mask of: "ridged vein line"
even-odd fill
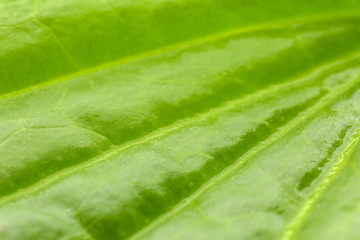
[[[271,29],[277,29],[287,27],[299,22],[304,23],[325,21],[329,19],[351,17],[360,17],[360,12],[355,12],[328,14],[310,16],[305,18],[293,18],[255,25],[236,28],[201,37],[196,38],[180,42],[144,52],[126,57],[122,57],[118,59],[87,68],[67,75],[22,89],[0,95],[0,100],[2,100],[29,92],[39,90],[54,85],[71,80],[72,79],[87,75],[103,70],[107,69],[127,63],[136,61],[179,50],[202,44],[208,43],[245,33],[262,30]],[[72,59],[72,57],[68,55],[66,50],[62,48],[68,58]],[[61,48],[62,45],[58,42]]]
[[[356,133],[352,136],[352,140],[351,144],[347,147],[341,156],[340,156],[338,161],[334,164],[329,172],[326,176],[324,180],[319,185],[313,194],[309,198],[305,203],[297,215],[287,229],[282,239],[283,240],[290,240],[294,237],[296,232],[301,224],[305,221],[307,217],[311,212],[311,211],[325,193],[328,188],[334,180],[337,175],[341,172],[346,161],[351,154],[355,147],[359,144],[360,138],[360,128],[358,128]]]
[[[89,160],[71,167],[60,170],[36,183],[25,188],[19,189],[18,191],[0,198],[0,207],[21,197],[38,191],[65,177],[83,169],[91,167],[127,149],[150,141],[157,138],[164,136],[193,123],[203,121],[216,114],[227,111],[242,104],[245,104],[273,93],[279,94],[281,91],[285,91],[295,87],[300,84],[309,80],[334,67],[348,62],[359,57],[360,57],[360,53],[355,53],[336,61],[319,66],[318,68],[312,71],[295,82],[295,80],[281,84],[268,87],[253,94],[243,97],[243,98],[231,100],[227,102],[220,107],[212,109],[205,113],[197,115],[193,117],[177,121],[165,127],[156,130],[145,136],[127,142],[121,145],[114,145],[108,150],[94,157]]]
[[[337,92],[329,95],[321,100],[315,105],[304,112],[300,114],[299,118],[296,118],[282,128],[276,133],[265,141],[260,143],[241,157],[235,162],[217,175],[212,178],[195,192],[176,206],[173,209],[159,217],[144,228],[128,239],[133,240],[138,239],[146,233],[153,229],[167,219],[174,215],[203,193],[212,186],[221,181],[227,177],[238,169],[242,166],[251,158],[259,152],[265,148],[278,140],[288,132],[294,128],[299,124],[307,119],[317,112],[325,107],[333,101],[340,95],[350,89],[359,82],[359,79],[356,79],[345,86]]]

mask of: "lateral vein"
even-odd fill
[[[245,164],[250,159],[263,149],[275,142],[299,124],[307,119],[317,112],[324,108],[334,100],[340,95],[350,89],[360,81],[357,78],[356,81],[351,82],[345,86],[340,90],[336,93],[330,94],[326,97],[319,101],[317,104],[301,114],[298,118],[296,118],[284,127],[263,142],[259,144],[245,154],[232,164],[217,175],[212,178],[195,192],[181,202],[168,212],[167,212],[156,219],[129,238],[130,240],[134,240],[138,239],[146,233],[153,229],[160,224],[178,212],[185,207],[191,202],[212,186],[221,181],[227,177],[238,169]]]
[[[352,136],[352,140],[351,144],[347,147],[339,159],[332,167],[328,173],[325,178],[319,185],[315,191],[304,204],[298,214],[286,230],[282,240],[288,240],[292,239],[298,228],[303,223],[313,207],[314,207],[324,194],[326,190],[331,184],[336,176],[340,173],[343,168],[343,166],[346,162],[347,159],[355,147],[356,147],[360,140],[360,128],[358,128],[356,133]]]
[[[36,192],[66,176],[70,175],[85,168],[91,167],[127,149],[150,141],[168,134],[193,123],[203,121],[216,114],[227,111],[242,104],[253,101],[269,94],[275,93],[279,94],[279,92],[289,90],[289,88],[295,87],[299,84],[319,75],[325,71],[337,66],[348,62],[359,57],[360,53],[356,53],[333,62],[321,66],[314,70],[304,77],[296,81],[296,84],[292,81],[277,85],[272,86],[242,98],[228,101],[220,107],[212,109],[205,113],[196,115],[192,117],[177,121],[162,128],[156,130],[145,136],[126,142],[121,145],[114,145],[108,150],[98,155],[91,159],[77,165],[60,170],[34,184],[22,189],[19,189],[18,191],[0,198],[0,207],[6,204],[31,193]],[[335,95],[335,98],[340,92],[329,96]],[[329,98],[325,97],[325,101]],[[351,86],[355,83],[350,83]]]
[[[277,29],[287,27],[299,22],[303,23],[312,22],[324,21],[335,18],[354,17],[360,16],[360,12],[344,12],[332,15],[330,14],[316,15],[305,18],[296,18],[274,21],[272,22],[236,28],[188,40],[169,45],[137,54],[121,58],[94,66],[51,80],[22,89],[0,95],[0,101],[8,98],[17,96],[25,93],[34,91],[65,82],[70,80],[76,78],[124,64],[126,63],[133,62],[163,54],[164,54],[183,49],[198,45],[212,42],[238,35],[244,33],[268,29]],[[62,48],[67,56],[72,60],[72,58],[62,46]],[[35,20],[39,23],[43,25],[39,20]],[[57,40],[61,47],[61,43]]]

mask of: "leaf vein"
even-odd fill
[[[360,12],[337,13],[339,14],[329,15],[330,14],[312,16],[305,18],[291,18],[286,20],[275,21],[268,23],[259,24],[231,29],[219,32],[205,36],[186,40],[173,44],[154,49],[137,54],[124,57],[94,66],[89,67],[67,75],[22,89],[0,95],[0,101],[9,98],[14,97],[29,92],[41,89],[64,82],[69,81],[75,78],[87,75],[127,63],[136,61],[183,49],[198,45],[212,42],[241,34],[260,30],[284,28],[292,25],[301,21],[302,23],[318,21],[324,21],[335,18],[354,17],[360,16]],[[50,30],[55,39],[66,55],[71,59],[73,59],[64,48],[59,40],[50,27]],[[49,27],[40,22],[37,18],[33,17],[33,20],[48,29]]]
[[[319,101],[317,104],[301,114],[296,120],[296,118],[282,128],[276,133],[263,142],[261,142],[242,156],[230,166],[226,168],[218,174],[213,177],[196,191],[185,199],[171,210],[165,213],[156,219],[129,238],[129,239],[133,240],[137,239],[141,236],[166,220],[178,212],[185,207],[191,202],[212,186],[221,181],[237,170],[244,165],[255,155],[268,146],[275,142],[299,124],[307,119],[317,112],[324,108],[334,100],[340,95],[355,86],[359,82],[357,78],[356,81],[351,82],[344,87],[338,92],[330,94],[326,97]]]

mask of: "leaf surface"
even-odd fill
[[[37,1],[2,1],[0,34],[8,36],[0,39],[0,135],[0,239],[322,239],[332,239],[357,239],[360,235],[352,230],[358,226],[358,185],[360,122],[360,22],[359,4],[355,1],[316,1],[299,3],[228,1]]]

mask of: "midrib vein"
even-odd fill
[[[300,23],[304,24],[312,22],[319,22],[337,18],[347,18],[360,16],[360,12],[356,11],[352,12],[332,13],[317,15],[312,15],[304,17],[291,18],[269,22],[266,23],[240,27],[227,30],[208,35],[203,37],[199,37],[188,40],[178,42],[174,44],[168,45],[141,53],[124,57],[108,62],[97,65],[51,80],[22,89],[0,95],[0,100],[6,99],[30,92],[38,90],[68,81],[100,71],[118,66],[124,64],[160,55],[164,55],[171,52],[183,49],[224,39],[244,33],[269,29],[278,29],[290,26],[296,23]]]
[[[324,179],[318,186],[314,193],[310,196],[294,219],[285,232],[281,240],[291,240],[301,224],[306,220],[311,211],[325,193],[328,188],[334,180],[336,176],[340,173],[349,156],[360,141],[360,130],[359,125],[356,133],[351,137],[351,141],[350,145],[346,148],[339,158],[339,160],[333,165]]]
[[[62,169],[48,176],[34,184],[28,186],[8,195],[0,197],[0,207],[21,197],[38,191],[48,186],[65,177],[74,173],[93,166],[100,162],[104,161],[113,156],[125,150],[135,146],[143,144],[157,138],[159,138],[194,123],[207,120],[211,116],[227,111],[242,104],[243,104],[260,99],[265,96],[275,94],[281,94],[282,91],[286,91],[312,79],[316,77],[338,65],[341,65],[360,57],[360,52],[356,52],[356,53],[342,58],[336,61],[321,65],[317,68],[309,72],[299,79],[297,79],[281,84],[271,86],[254,93],[241,98],[231,100],[225,103],[220,107],[211,109],[207,112],[184,119],[180,119],[162,128],[157,129],[150,133],[142,137],[126,142],[121,145],[114,145],[108,150],[88,160],[76,165]],[[324,101],[331,101],[327,99],[333,95],[337,96],[340,92],[337,94],[328,95],[324,99]],[[349,83],[351,88],[352,83]]]
[[[221,181],[237,170],[242,166],[250,159],[254,156],[259,152],[265,148],[278,140],[288,132],[295,128],[299,124],[307,119],[317,112],[325,107],[333,101],[340,95],[350,89],[357,84],[360,80],[356,78],[356,80],[349,83],[337,92],[329,95],[325,97],[312,107],[304,112],[299,114],[299,117],[291,121],[277,132],[270,137],[266,140],[258,144],[247,152],[231,165],[213,177],[202,186],[196,191],[188,197],[184,199],[177,205],[171,210],[161,215],[149,224],[129,238],[131,240],[135,240],[140,238],[145,234],[151,230],[155,228],[175,214],[180,211],[188,205],[195,199],[207,190],[217,183]]]

